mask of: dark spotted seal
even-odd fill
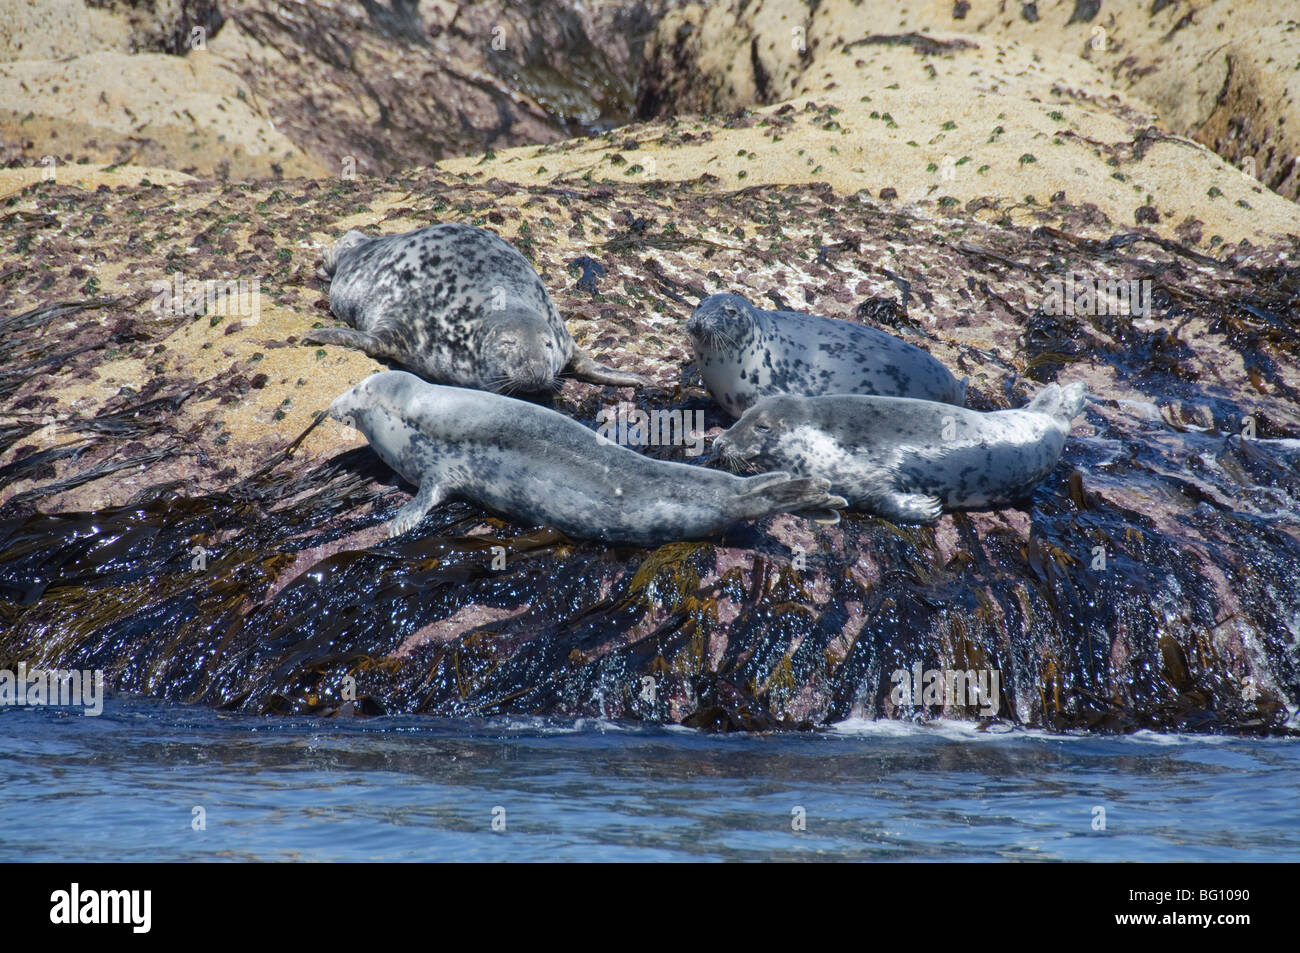
[[[828,479],[832,491],[848,499],[850,504],[898,522],[932,522],[943,508],[981,507],[1023,499],[1058,462],[1074,417],[1082,410],[1086,395],[1081,382],[1066,386],[1048,385],[1023,409],[983,413],[940,403],[907,398],[848,395],[810,397],[774,396],[755,403],[733,426],[716,438],[711,456],[739,469],[774,469]]]
[[[362,431],[379,457],[419,490],[391,521],[390,536],[410,531],[432,507],[451,496],[459,496],[526,523],[547,523],[573,537],[648,545],[711,536],[738,522],[759,519],[779,512],[814,511],[814,518],[834,522],[844,499],[828,494],[825,480],[774,473],[745,478],[707,468],[651,459],[616,444],[566,416],[534,404],[491,393],[429,384],[405,372],[384,372],[370,376],[338,397],[330,407],[330,415]]]
[[[603,367],[576,345],[535,270],[517,250],[491,231],[458,224],[439,224],[402,234],[371,238],[352,230],[322,255],[322,272],[331,277],[330,306],[333,313],[353,327],[316,329],[305,335],[306,343],[354,346],[375,358],[397,362],[431,381],[503,392],[537,391],[555,388],[562,372],[597,384],[646,385],[644,377]]]
[[[961,406],[965,398],[965,381],[959,382],[941,363],[921,349],[878,330],[844,321],[794,312],[761,310],[738,295],[718,294],[703,299],[686,324],[706,387],[723,409],[736,418],[761,397],[777,394],[812,396],[828,394],[868,394],[933,400]]]

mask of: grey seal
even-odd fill
[[[370,238],[354,229],[323,253],[321,275],[330,279],[330,310],[352,327],[315,329],[303,337],[306,343],[352,346],[377,359],[394,361],[434,382],[505,392],[550,390],[558,386],[561,372],[598,384],[646,385],[646,378],[604,367],[576,345],[538,275],[522,254],[494,232],[459,224],[436,224],[407,233]]]
[[[965,381],[959,382],[941,363],[925,351],[884,332],[845,321],[795,312],[762,310],[736,294],[714,294],[702,300],[686,324],[705,385],[716,401],[733,417],[740,417],[758,398],[778,394],[813,396],[828,394],[868,394],[933,400],[961,406],[965,401]]]
[[[1087,399],[1083,383],[1046,386],[1025,408],[987,413],[911,398],[842,395],[811,397],[775,396],[758,401],[732,427],[717,437],[710,457],[742,470],[776,469],[829,480],[831,491],[848,499],[851,506],[866,509],[897,522],[933,522],[943,508],[981,507],[1023,499],[1058,462],[1073,420]]]
[[[390,537],[410,531],[430,509],[454,494],[517,520],[551,525],[575,538],[650,544],[711,536],[736,523],[782,512],[815,511],[812,517],[834,523],[845,499],[828,493],[826,480],[774,473],[744,478],[708,468],[652,459],[615,443],[556,411],[498,394],[430,384],[407,372],[393,371],[371,375],[332,401],[329,415],[361,430],[379,457],[419,490],[398,512],[389,529]]]

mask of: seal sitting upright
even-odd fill
[[[361,430],[380,458],[419,489],[415,497],[399,510],[390,527],[390,537],[410,531],[430,509],[452,495],[468,498],[498,512],[526,522],[550,524],[572,537],[648,545],[711,536],[739,521],[759,519],[776,513],[805,511],[824,522],[835,522],[845,499],[828,494],[826,480],[775,473],[745,478],[703,467],[652,459],[615,443],[562,414],[534,404],[491,393],[429,384],[410,374],[396,371],[371,375],[332,401],[329,415]]]
[[[827,394],[868,394],[933,400],[961,406],[965,401],[965,381],[958,382],[940,362],[921,349],[884,332],[845,321],[793,312],[762,310],[738,295],[716,294],[703,299],[686,324],[706,387],[723,409],[736,418],[760,398],[776,394],[815,396]]]
[[[1087,396],[1082,382],[1065,386],[1047,385],[1024,409],[983,413],[934,402],[905,398],[841,395],[813,397],[772,396],[755,403],[736,424],[716,438],[711,456],[742,470],[776,469],[828,479],[832,490],[856,505],[897,522],[933,522],[943,507],[981,507],[1022,499],[1057,465],[1074,417],[1081,411]]]
[[[535,270],[517,250],[491,231],[458,224],[438,224],[403,234],[370,238],[354,229],[322,255],[322,272],[331,277],[330,306],[333,313],[353,327],[315,329],[306,335],[303,342],[352,346],[377,359],[395,361],[432,381],[501,392],[546,390],[556,388],[561,371],[597,384],[642,385],[649,383],[640,376],[603,367],[576,345]]]

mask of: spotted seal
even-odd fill
[[[926,399],[963,406],[966,386],[924,350],[875,329],[840,320],[794,312],[762,310],[736,294],[715,294],[703,299],[686,324],[704,382],[714,399],[733,417],[740,417],[758,398],[776,394],[815,396],[826,394],[868,394]]]
[[[813,518],[834,523],[844,498],[828,494],[825,480],[774,473],[745,478],[703,467],[653,459],[624,448],[560,413],[503,395],[430,384],[406,372],[392,371],[371,375],[332,401],[329,415],[361,430],[379,457],[419,490],[397,513],[388,530],[393,537],[411,530],[431,508],[455,494],[525,523],[547,523],[576,538],[649,544],[711,536],[737,522],[758,519],[780,512],[813,511]]]
[[[401,234],[371,238],[354,229],[322,254],[321,275],[330,279],[330,310],[353,327],[314,329],[303,338],[306,343],[355,346],[376,359],[394,361],[434,382],[505,392],[553,390],[562,372],[596,384],[645,385],[645,378],[604,367],[576,345],[535,270],[518,251],[493,232],[461,224],[437,224]]]
[[[828,479],[832,491],[847,498],[852,506],[872,511],[896,522],[933,522],[942,508],[981,507],[1023,499],[1058,462],[1073,419],[1082,410],[1086,397],[1083,383],[1065,386],[1048,385],[1022,409],[984,413],[940,403],[909,398],[843,395],[811,397],[775,396],[758,401],[728,430],[716,437],[709,459],[720,459],[737,469],[774,469]]]

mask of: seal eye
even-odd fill
[[[758,434],[766,434],[770,432],[771,428],[768,424],[756,424],[753,431]]]

